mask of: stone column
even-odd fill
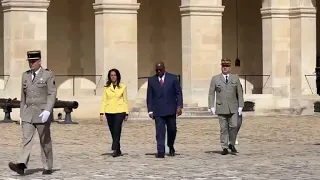
[[[100,74],[103,75],[102,83],[106,83],[108,70],[112,68],[117,68],[120,72],[122,76],[122,80],[128,87],[128,98],[131,100],[135,99],[138,90],[137,55],[137,11],[139,8],[139,4],[134,0],[96,0],[93,6],[95,13],[95,47],[96,69],[96,74]]]
[[[271,94],[280,101],[274,108],[285,107],[289,107],[290,103],[289,99],[290,95],[290,76],[291,72],[290,59],[290,20],[289,16],[290,6],[290,0],[264,0],[262,6],[261,12],[262,16],[263,42],[263,74],[267,75],[271,75],[267,82],[266,86],[263,91],[263,93]],[[266,82],[267,78],[264,78],[264,83]]]
[[[42,56],[42,64],[44,68],[47,68],[47,10],[50,0],[2,0],[4,23],[4,75],[10,75],[10,77],[5,91],[7,96],[12,98],[16,97],[20,100],[21,86],[21,76],[23,72],[29,69],[27,61],[27,51],[32,50],[41,50]]]
[[[290,16],[291,16],[291,98],[298,98],[303,94],[316,94],[316,89],[315,82],[316,84],[315,76],[308,76],[306,80],[306,75],[311,75],[315,71],[316,63],[316,13],[315,4],[312,4],[312,0],[302,1],[296,0],[292,5]],[[310,83],[310,88],[308,83],[308,82]]]
[[[220,61],[222,57],[222,13],[224,10],[221,0],[181,0],[181,5],[180,9],[182,18],[182,83],[185,103],[197,103],[201,106],[207,106],[208,102],[207,98],[211,77],[221,72],[220,69]]]

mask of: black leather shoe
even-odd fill
[[[232,153],[238,153],[238,152],[234,145],[229,144],[229,149],[230,149]]]
[[[221,155],[226,155],[230,152],[227,151],[229,150],[225,148],[224,150],[223,148],[223,152],[222,150]]]
[[[42,175],[50,175],[54,172],[52,170],[43,170]]]
[[[158,153],[154,156],[157,158],[164,158],[165,156],[165,154],[163,153]]]
[[[114,152],[113,150],[112,156],[115,157],[121,156],[122,153],[121,150],[115,150]]]
[[[24,175],[24,169],[26,169],[26,168],[25,164],[19,163],[15,164],[15,163],[10,162],[8,165],[11,170],[19,174],[20,175]]]
[[[174,148],[170,148],[169,151],[169,155],[171,156],[175,156],[175,149]]]

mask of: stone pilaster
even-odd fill
[[[21,76],[23,72],[29,69],[26,59],[27,57],[26,52],[29,50],[41,50],[42,54],[42,65],[47,69],[47,10],[50,1],[46,0],[2,0],[4,23],[4,75],[11,75],[5,90],[7,96],[12,98],[16,97],[20,99],[21,83]]]
[[[289,107],[290,105],[289,96],[290,98],[290,76],[291,72],[290,57],[290,19],[289,15],[290,9],[290,1],[288,0],[279,1],[275,0],[264,0],[263,5],[261,11],[262,16],[263,42],[263,74],[267,75],[271,75],[269,79],[267,78],[264,79],[264,84],[267,80],[267,83],[262,93],[273,94],[276,98],[281,96],[282,102],[276,103],[278,107],[273,108]]]
[[[222,15],[224,8],[221,3],[221,0],[183,0],[180,8],[182,19],[182,82],[184,97],[186,103],[198,103],[202,106],[208,106],[207,98],[211,77],[221,72],[220,69],[220,61],[222,57]]]
[[[316,10],[314,6],[310,0],[302,2],[297,0],[297,4],[291,8],[290,16],[291,20],[291,90],[290,90],[292,98],[298,98],[303,94],[312,94],[312,92],[316,94],[315,77],[309,76],[306,80],[306,75],[310,75],[314,72],[316,65]],[[310,84],[309,88],[308,80]]]
[[[137,11],[139,8],[139,4],[134,0],[96,0],[93,6],[95,13],[95,47],[96,69],[96,74],[100,74],[103,75],[102,83],[105,83],[109,69],[113,68],[117,68],[120,72],[122,76],[122,81],[128,85],[128,98],[131,100],[135,99],[138,89],[137,56]]]

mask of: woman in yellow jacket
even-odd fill
[[[125,84],[121,83],[121,77],[120,72],[116,69],[111,69],[108,73],[108,78],[105,88],[104,86],[103,97],[102,102],[100,110],[100,121],[103,121],[105,116],[106,117],[112,138],[112,148],[113,152],[112,156],[117,157],[121,155],[120,145],[120,141],[122,126],[123,121],[127,121],[128,117],[128,109],[127,92],[127,88]]]

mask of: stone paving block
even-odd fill
[[[78,125],[70,125],[52,124],[52,130],[54,161],[54,173],[50,176],[41,176],[41,165],[39,140],[36,134],[35,144],[30,159],[29,168],[25,177],[18,176],[7,167],[8,162],[17,160],[22,140],[20,126],[13,124],[0,124],[0,174],[0,179],[7,180],[23,179],[32,180],[41,179],[62,180],[91,180],[114,179],[124,180],[135,179],[151,179],[208,180],[258,180],[319,179],[320,175],[320,118],[315,116],[292,117],[280,116],[278,117],[249,117],[245,118],[238,137],[239,145],[236,146],[239,152],[237,155],[220,156],[219,129],[218,121],[212,120],[184,120],[178,121],[178,133],[175,147],[179,155],[162,159],[157,159],[145,153],[155,153],[156,147],[154,121],[134,121],[128,122],[124,125],[121,143],[124,155],[117,158],[110,157],[111,138],[107,125],[96,120],[77,120]]]

